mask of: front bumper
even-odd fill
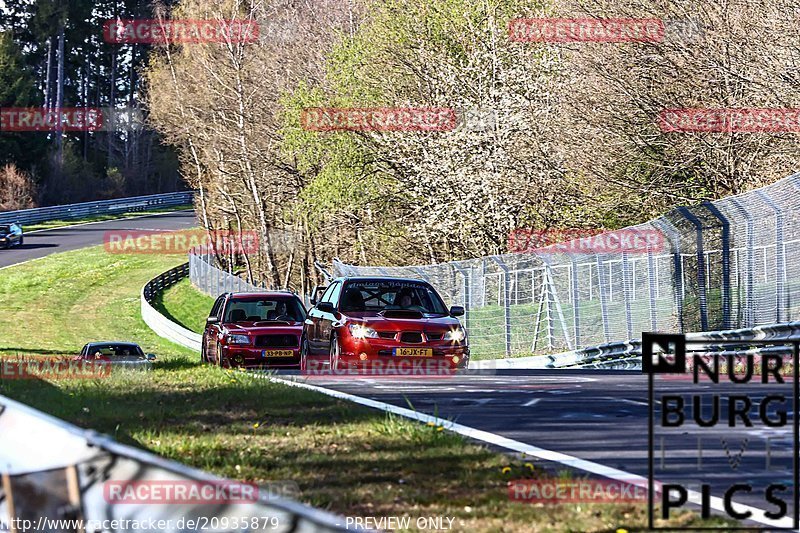
[[[300,364],[300,351],[299,347],[291,348],[260,348],[249,346],[226,345],[228,346],[222,346],[222,359],[228,361],[232,366],[241,367],[286,368],[299,368]],[[263,353],[276,350],[285,351],[292,351],[291,357],[265,357]]]
[[[362,366],[370,362],[379,362],[385,364],[396,363],[400,361],[422,361],[449,362],[452,368],[466,368],[468,364],[470,351],[467,343],[455,343],[447,341],[439,341],[419,343],[404,343],[391,339],[372,338],[366,339],[355,339],[351,337],[341,344],[340,358],[342,365]],[[417,348],[428,349],[432,351],[432,356],[396,356],[393,351],[397,348]]]

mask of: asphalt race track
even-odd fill
[[[177,230],[191,228],[197,226],[194,211],[190,210],[125,219],[105,221],[47,230],[24,234],[24,244],[20,247],[13,247],[9,249],[0,249],[0,268],[43,257],[50,254],[103,244],[104,233],[113,230]]]
[[[324,376],[296,377],[292,379],[419,411],[525,443],[643,476],[648,477],[648,392],[646,376],[638,371],[559,370],[502,370],[493,375],[480,374],[433,378],[413,378],[342,376],[333,378]],[[775,509],[756,488],[779,482],[789,486],[785,499],[792,510],[792,412],[788,402],[788,426],[784,428],[765,428],[760,420],[753,420],[754,427],[704,429],[698,433],[693,424],[667,430],[657,427],[654,441],[656,478],[665,483],[678,482],[696,491],[702,482],[711,485],[711,495],[720,497],[732,483],[748,482],[754,487],[753,494],[737,493],[733,501],[766,510]],[[669,380],[656,382],[656,390],[680,392],[685,396],[698,393],[689,380]],[[768,392],[783,392],[790,403],[791,382],[782,385],[767,385],[750,391],[757,400]],[[722,383],[713,390],[741,394],[742,390]],[[726,400],[722,400],[721,416],[727,420]],[[656,418],[661,407],[655,406]],[[692,417],[687,406],[686,417]]]

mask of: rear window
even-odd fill
[[[235,298],[230,301],[225,312],[225,322],[264,321],[287,321],[302,322],[307,315],[298,298],[279,297],[281,298]]]

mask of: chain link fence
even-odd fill
[[[215,258],[213,252],[194,249],[189,254],[189,276],[193,285],[203,293],[215,298],[222,294],[232,292],[255,292],[268,290],[265,282],[260,285],[251,283],[230,271],[226,271],[215,266]]]
[[[676,332],[726,330],[800,319],[800,262],[794,260],[800,250],[800,173],[744,194],[691,207],[679,207],[654,220],[618,231],[644,235],[661,234],[664,246],[644,252],[591,252],[576,244],[555,245],[525,253],[508,254],[423,266],[395,267],[354,266],[334,260],[334,273],[338,276],[362,276],[381,275],[420,278],[431,282],[451,305],[464,305],[473,354],[479,358],[572,350],[611,342],[637,339],[643,330]]]

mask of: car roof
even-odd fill
[[[431,284],[428,281],[420,278],[410,278],[387,276],[347,276],[345,277],[340,277],[333,280],[334,281],[377,281],[375,282],[384,281],[410,282]]]
[[[87,343],[87,346],[108,345],[116,345],[135,346],[139,347],[138,343],[133,342],[129,341],[97,341],[93,342]]]
[[[286,297],[297,297],[297,295],[290,291],[265,291],[261,292],[245,292],[231,293],[228,295],[232,298],[238,298],[242,297],[253,298],[263,297],[267,298]]]

